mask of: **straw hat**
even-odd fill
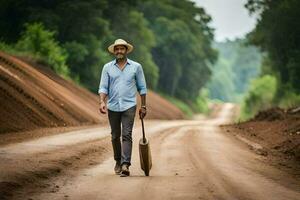
[[[127,47],[127,53],[129,53],[133,50],[133,46],[125,41],[126,40],[120,39],[116,39],[118,40],[115,40],[114,44],[113,44],[108,47],[108,51],[111,53],[114,53],[114,47],[119,45],[123,45]]]

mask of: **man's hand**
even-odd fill
[[[100,113],[105,114],[107,113],[107,108],[105,102],[101,102],[100,105],[100,110],[99,108],[100,112]]]
[[[143,107],[143,106],[139,109],[139,113],[140,119],[143,119],[145,117],[147,112],[146,107]]]

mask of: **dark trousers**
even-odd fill
[[[125,111],[121,112],[116,112],[109,110],[108,111],[109,122],[111,127],[111,139],[113,148],[114,156],[115,161],[119,162],[122,164],[127,163],[125,164],[131,165],[132,143],[132,132],[136,110],[136,106],[134,106]],[[120,139],[122,133],[122,145]]]

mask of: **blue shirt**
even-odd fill
[[[136,96],[137,90],[141,96],[147,93],[146,83],[143,71],[141,64],[133,61],[127,58],[127,62],[125,66],[122,71],[117,65],[116,60],[114,60],[104,65],[101,76],[98,93],[104,93],[108,95],[108,109],[112,111],[121,112],[126,110],[136,105]]]

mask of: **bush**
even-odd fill
[[[209,90],[205,88],[202,88],[200,92],[198,98],[197,96],[196,102],[185,102],[181,100],[174,97],[172,97],[163,93],[158,93],[162,96],[168,100],[177,107],[189,118],[190,118],[196,113],[210,114],[209,113],[210,109],[209,108],[209,104],[208,106],[210,99],[208,98],[209,94]]]
[[[55,32],[48,31],[44,28],[43,24],[39,23],[35,23],[31,24],[26,24],[25,27],[26,29],[24,33],[22,33],[21,38],[15,46],[15,49],[26,54],[32,54],[36,59],[44,61],[47,64],[57,73],[65,77],[69,77],[69,70],[66,64],[67,54],[65,49],[59,46],[58,42],[56,42],[54,38]]]
[[[180,100],[175,98],[176,97],[172,97],[163,93],[158,93],[162,96],[168,100],[178,108],[189,118],[191,118],[193,116],[193,112],[189,105],[184,102]]]
[[[277,102],[279,107],[286,109],[293,107],[296,107],[300,105],[300,94],[296,92],[295,88],[294,90],[291,84],[287,84],[289,85],[282,86],[280,89],[280,94],[281,95],[277,94],[278,102]]]
[[[13,47],[14,46],[9,45],[4,42],[0,42],[0,50],[5,52],[13,54],[17,52],[16,51]]]
[[[204,88],[202,89],[201,89],[200,93],[196,100],[196,111],[201,113],[208,114],[209,112],[209,105],[208,107],[209,101],[209,90],[205,88]]]
[[[254,80],[253,81],[251,85],[250,89],[246,95],[242,104],[241,112],[240,116],[241,120],[246,120],[254,116],[258,111],[269,108],[273,105],[273,101],[276,94],[277,86],[277,82],[275,77],[270,75],[265,75],[261,77]]]

